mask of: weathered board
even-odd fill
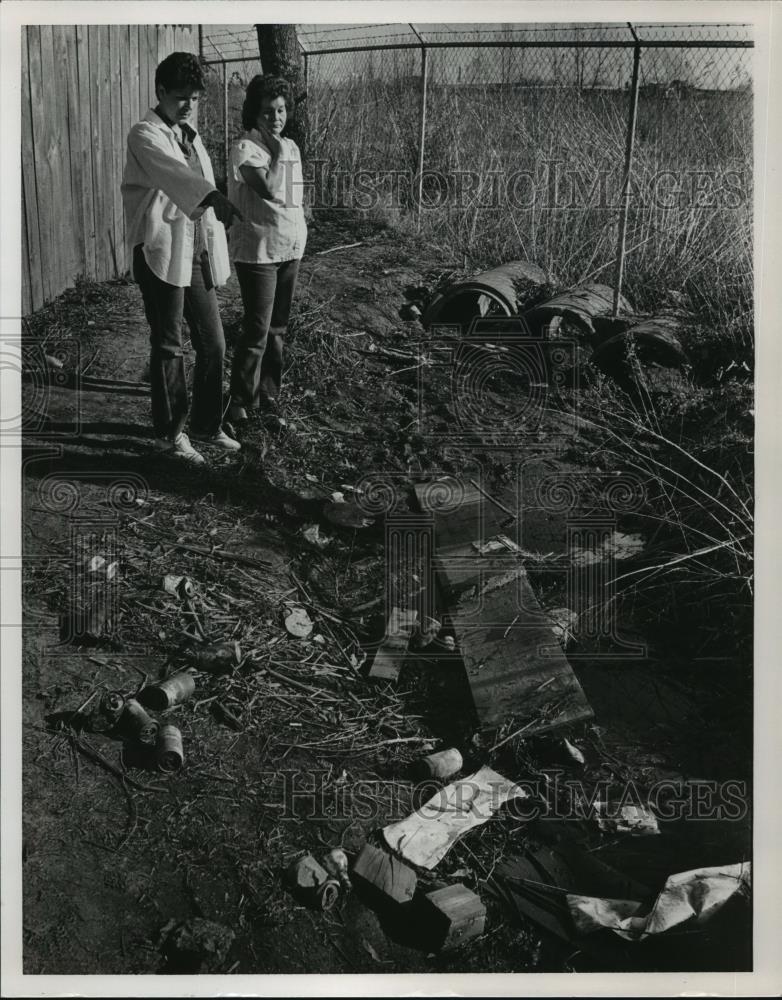
[[[581,687],[555,637],[549,619],[541,609],[529,583],[519,554],[511,550],[481,556],[474,544],[507,532],[508,515],[492,502],[479,489],[465,490],[458,504],[437,505],[437,492],[427,483],[415,488],[421,510],[435,513],[435,567],[439,590],[448,610],[480,722],[485,727],[496,726],[512,718],[522,724],[530,723],[530,733],[589,718],[593,715]]]

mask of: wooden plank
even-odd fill
[[[148,26],[144,25],[138,25],[138,50],[139,72],[139,118],[143,119],[150,107],[150,90],[152,86],[152,78],[154,71],[154,67],[150,68],[149,63],[149,51],[147,39]]]
[[[124,227],[122,201],[120,188],[123,168],[122,155],[126,139],[126,118],[123,118],[122,86],[122,54],[127,45],[127,37],[120,24],[111,24],[109,29],[110,105],[111,141],[111,173],[109,183],[111,197],[113,221],[112,231],[112,260],[113,276],[118,277],[125,272]]]
[[[62,225],[63,214],[67,213],[71,191],[66,192],[63,179],[61,138],[62,140],[61,104],[59,95],[62,91],[55,74],[54,29],[52,25],[40,25],[43,114],[45,125],[42,135],[41,153],[36,150],[38,158],[43,153],[48,165],[48,183],[50,187],[51,205],[49,223],[50,241],[45,249],[48,255],[45,265],[51,272],[51,293],[54,298],[63,291],[67,284],[67,247],[70,239],[66,234],[68,228]]]
[[[51,171],[51,162],[48,155],[50,138],[49,115],[46,105],[47,95],[43,83],[43,75],[41,37],[41,26],[30,25],[28,29],[28,46],[31,114],[33,143],[33,157],[35,164],[43,301],[50,301],[56,293],[58,282],[56,256],[53,252],[54,236],[52,225],[55,208],[54,204]]]
[[[72,257],[69,277],[74,281],[86,273],[85,250],[85,224],[82,200],[83,187],[82,182],[82,162],[80,144],[80,123],[83,110],[79,103],[77,37],[75,26],[63,26],[55,30],[60,34],[62,40],[61,61],[65,74],[65,94],[67,110],[68,157],[70,180],[70,201],[72,248]]]
[[[56,197],[58,209],[55,221],[61,258],[60,272],[61,280],[61,290],[72,287],[81,269],[80,265],[77,233],[77,218],[74,210],[70,155],[71,149],[71,131],[69,113],[67,67],[68,59],[67,36],[70,28],[58,25],[52,28],[53,56],[52,88],[54,97],[52,105],[55,110],[53,126],[53,155],[55,159],[57,180]]]
[[[146,44],[148,76],[148,107],[153,107],[157,105],[157,100],[154,81],[156,68],[158,64],[157,53],[157,25],[146,25]]]
[[[78,144],[73,160],[79,159],[80,166],[76,173],[81,186],[78,202],[81,213],[81,225],[84,241],[84,263],[85,275],[92,279],[96,279],[96,233],[92,151],[93,134],[91,106],[90,65],[88,30],[87,25],[77,25],[75,29],[79,117],[77,122],[78,134]]]
[[[129,69],[128,74],[123,81],[123,101],[127,102],[129,113],[129,123],[131,127],[140,120],[139,89],[139,62],[138,25],[128,25]]]
[[[116,183],[119,196],[122,227],[122,235],[121,252],[119,253],[121,273],[126,273],[132,265],[126,246],[126,230],[124,209],[121,196],[121,186],[126,161],[127,137],[131,127],[137,121],[133,114],[133,98],[138,101],[138,82],[132,73],[131,62],[131,36],[135,37],[137,47],[137,36],[131,26],[122,26],[121,31],[120,66],[121,110],[121,125],[120,140],[118,144],[118,174]]]
[[[163,26],[164,34],[164,48],[163,55],[159,57],[162,59],[178,50],[175,43],[175,33],[173,25],[168,24]]]
[[[91,107],[93,134],[93,172],[96,230],[96,271],[98,280],[110,279],[114,274],[112,251],[114,218],[113,205],[113,175],[110,78],[110,51],[108,25],[90,25],[91,78],[92,96]]]
[[[35,311],[43,305],[44,297],[41,265],[36,167],[34,153],[34,143],[31,108],[31,92],[32,88],[28,52],[28,37],[32,30],[36,30],[34,26],[22,27],[21,38],[21,138],[22,186],[24,217],[24,230],[26,238],[26,255],[24,259],[23,276],[27,280],[29,291],[29,312]]]
[[[508,516],[488,501],[476,490],[466,492],[460,505],[435,514],[435,569],[439,591],[446,604],[481,726],[496,727],[511,718],[530,725],[530,734],[593,716],[582,689],[554,635],[550,621],[539,606],[517,553],[480,555],[472,543],[498,533]],[[421,509],[438,510],[430,500],[438,494],[425,484],[415,487]]]
[[[21,237],[21,317],[28,316],[32,311],[32,299],[29,256],[27,234],[27,225],[24,192],[24,187],[22,186],[21,197],[22,195],[20,225]]]

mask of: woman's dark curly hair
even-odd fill
[[[294,99],[291,86],[285,78],[268,74],[254,76],[248,85],[242,109],[242,126],[246,131],[256,127],[258,119],[264,99],[273,100],[281,96],[285,101],[286,109],[289,117],[293,114],[294,106]]]

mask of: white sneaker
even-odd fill
[[[155,446],[157,449],[195,465],[200,465],[205,463],[205,458],[192,446],[186,432],[180,432],[173,440],[168,438],[155,438]]]
[[[241,446],[239,442],[225,433],[222,428],[212,435],[201,435],[193,433],[194,439],[205,444],[215,446],[227,451],[235,451],[240,450]]]

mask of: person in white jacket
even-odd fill
[[[225,342],[215,289],[226,282],[230,274],[225,228],[239,212],[216,188],[211,163],[199,135],[188,122],[199,94],[206,88],[199,60],[193,53],[175,52],[159,63],[155,75],[157,106],[130,130],[122,188],[129,248],[132,254],[134,276],[140,287],[150,331],[150,372],[153,424],[156,448],[197,465],[206,461],[184,432],[189,406],[181,322],[187,318],[196,355],[189,436],[226,451],[238,450],[241,445],[223,431],[223,369]]]

